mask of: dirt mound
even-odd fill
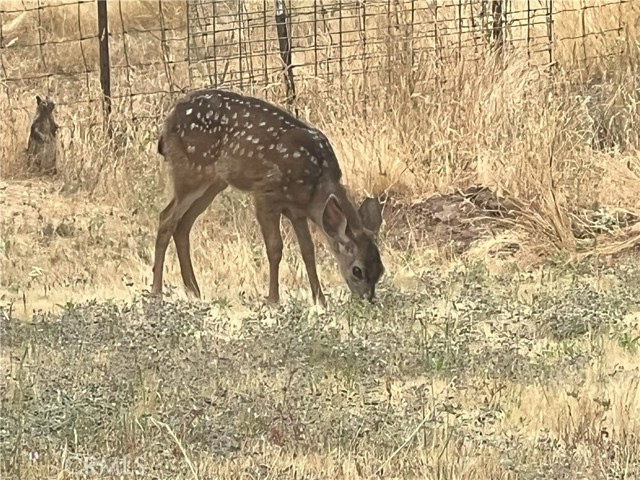
[[[395,232],[391,241],[394,247],[403,248],[416,244],[449,244],[457,254],[466,250],[471,243],[487,235],[494,235],[508,229],[513,220],[519,215],[520,209],[514,202],[500,197],[486,187],[474,186],[469,188],[451,193],[434,195],[421,201],[412,203],[391,199],[387,201],[385,211],[387,230]]]
[[[513,199],[501,197],[486,187],[478,185],[446,194],[438,194],[416,202],[392,198],[387,200],[384,214],[388,232],[393,232],[388,239],[393,248],[405,249],[419,245],[446,245],[457,255],[469,249],[473,243],[484,238],[494,237],[513,228],[517,223],[534,233],[545,234],[541,229],[547,226],[539,223],[545,216],[536,203],[525,205]],[[640,244],[640,215],[631,211],[618,209],[592,208],[567,212],[569,227],[575,240],[578,251],[592,251],[611,255],[621,251],[636,249]],[[520,249],[519,244],[508,242],[500,246],[501,252],[514,253]],[[553,231],[545,233],[553,236]]]

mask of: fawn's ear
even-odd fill
[[[373,234],[377,234],[382,223],[382,206],[376,198],[369,197],[364,199],[359,208],[358,212],[361,218],[364,228],[368,230]]]
[[[350,243],[353,239],[353,234],[350,228],[349,228],[347,219],[340,206],[335,195],[331,194],[325,204],[322,215],[322,227],[327,236],[343,245]]]
[[[37,95],[36,98],[37,105],[39,105],[43,102],[42,101],[41,97]]]

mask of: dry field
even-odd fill
[[[0,327],[1,344],[0,471],[3,478],[340,479],[381,478],[472,479],[640,479],[640,86],[639,1],[555,15],[556,67],[531,68],[521,51],[510,52],[501,68],[494,61],[466,62],[443,69],[419,58],[412,83],[400,67],[393,77],[372,74],[366,82],[350,77],[336,90],[300,74],[301,113],[329,135],[355,198],[374,193],[387,200],[380,242],[385,271],[376,306],[351,301],[327,249],[318,247],[319,274],[329,300],[328,309],[312,308],[305,270],[288,223],[283,223],[285,250],[281,269],[282,305],[268,308],[262,301],[267,292],[268,265],[249,199],[230,189],[221,194],[193,228],[192,253],[204,300],[192,302],[185,297],[173,246],[168,249],[163,303],[147,299],[158,213],[170,198],[165,169],[156,152],[157,128],[172,100],[165,94],[115,102],[113,139],[105,135],[97,103],[73,103],[97,98],[97,82],[73,84],[66,74],[98,64],[94,39],[46,51],[45,70],[38,51],[11,49],[43,38],[60,41],[96,31],[92,3],[41,9],[41,30],[33,12],[3,14],[0,89]],[[23,154],[35,95],[46,93],[48,85],[57,104],[61,158],[56,178],[26,177]],[[109,2],[111,24],[140,29],[158,28],[157,1]],[[166,89],[168,75],[161,62],[133,72],[130,81],[149,91]],[[156,40],[139,35],[128,51],[128,62],[162,57]],[[164,2],[164,20],[177,32],[186,27],[183,2]],[[619,26],[619,34],[590,36],[585,43],[570,38]],[[18,10],[37,2],[1,0],[0,9]],[[50,72],[56,76],[17,83],[5,79]],[[180,86],[189,79],[178,64],[171,77]],[[429,80],[434,74],[444,81],[439,92]],[[358,101],[365,93],[369,101],[366,116]],[[114,42],[114,55],[122,62],[121,44]],[[396,46],[380,43],[381,56]],[[568,0],[557,9],[576,7]],[[249,10],[263,2],[245,2]],[[122,70],[113,82],[121,86]]]

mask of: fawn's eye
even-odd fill
[[[355,266],[354,266],[352,270],[353,275],[358,279],[362,280],[362,271],[359,267]]]

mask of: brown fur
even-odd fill
[[[189,234],[195,220],[208,206],[219,192],[230,186],[252,195],[257,217],[265,243],[270,266],[269,301],[279,302],[278,271],[283,249],[279,218],[283,215],[292,222],[307,270],[314,300],[326,303],[316,272],[314,248],[309,229],[308,219],[320,227],[347,283],[354,294],[373,300],[377,283],[384,270],[374,237],[381,224],[380,205],[375,199],[366,199],[358,212],[347,197],[345,189],[340,182],[342,175],[337,159],[328,139],[320,132],[293,117],[285,111],[262,100],[221,90],[205,89],[189,93],[176,103],[164,122],[157,146],[158,152],[168,162],[174,186],[174,198],[161,213],[155,251],[153,293],[161,294],[164,258],[170,238],[174,237],[184,283],[189,291],[200,298],[200,292],[191,264]]]
[[[50,175],[55,175],[57,172],[57,149],[56,140],[57,132],[59,127],[56,122],[53,113],[56,104],[48,98],[43,101],[39,96],[35,96],[37,105],[35,114],[31,124],[27,148],[27,168],[30,173],[38,173]]]

